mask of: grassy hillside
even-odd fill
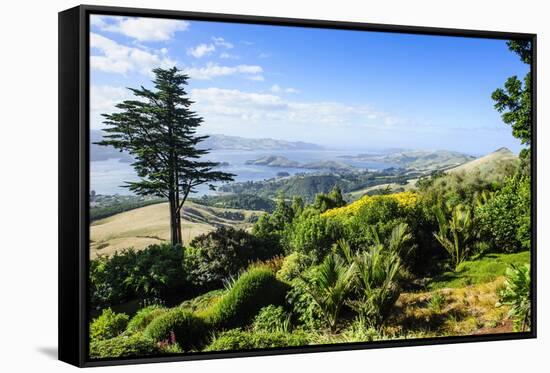
[[[447,171],[449,173],[479,173],[479,176],[483,178],[490,178],[496,175],[501,175],[508,168],[512,168],[516,166],[519,158],[507,148],[501,148],[493,152],[484,156],[458,166]]]
[[[91,245],[91,259],[95,258],[99,254],[111,255],[118,250],[131,247],[139,250],[149,245],[162,242],[169,239],[169,213],[167,203],[159,203],[114,215],[107,218],[95,221],[91,225],[90,229]],[[183,210],[182,232],[185,245],[198,235],[209,232],[222,225],[246,229],[250,227],[255,220],[262,212],[249,210],[227,209],[206,206],[188,202]]]

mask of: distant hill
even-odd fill
[[[351,171],[354,167],[347,164],[339,161],[326,160],[324,161],[320,161],[304,164],[301,166],[302,168],[319,170],[340,171]]]
[[[251,165],[260,165],[272,167],[278,167],[293,168],[300,167],[300,164],[298,162],[289,160],[286,157],[271,155],[265,156],[254,160],[247,160],[244,164]]]
[[[110,159],[119,159],[120,161],[129,163],[133,161],[133,157],[126,152],[122,152],[110,146],[101,146],[94,143],[103,140],[102,134],[100,130],[90,130],[90,161],[104,161]]]
[[[318,145],[300,141],[294,142],[282,140],[278,140],[269,138],[247,138],[217,134],[211,134],[209,138],[202,142],[201,146],[206,148],[215,149],[240,150],[310,150],[319,150],[323,148]]]
[[[353,156],[343,156],[344,158],[357,160],[367,162],[377,162],[397,165],[400,167],[424,171],[450,168],[476,159],[473,156],[459,152],[444,150],[412,150],[408,151],[401,151],[379,154],[361,154]]]
[[[354,169],[353,167],[343,162],[330,160],[325,160],[302,164],[298,162],[290,160],[284,156],[267,155],[254,160],[249,160],[244,163],[248,165],[260,165],[272,167],[295,168],[301,168],[314,170],[339,171],[350,171]]]
[[[479,172],[480,176],[490,178],[496,175],[501,174],[508,168],[515,167],[518,161],[518,157],[511,151],[507,148],[503,147],[493,152],[481,157],[448,170],[447,173],[457,173],[464,172],[466,173]]]
[[[216,150],[241,150],[245,151],[260,150],[317,150],[324,149],[320,146],[315,144],[300,141],[296,142],[266,138],[255,139],[232,136],[213,134],[201,143],[199,147]],[[98,130],[90,130],[90,138],[91,144],[90,149],[91,161],[101,161],[111,159],[119,159],[124,162],[132,162],[133,158],[128,154],[124,152],[120,152],[112,147],[101,146],[94,143],[102,140],[102,131]]]

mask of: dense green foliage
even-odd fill
[[[296,278],[297,278],[312,264],[312,260],[306,255],[299,252],[293,252],[284,258],[283,262],[280,269],[277,273],[277,278],[283,281],[290,282]]]
[[[482,232],[487,238],[491,242],[492,250],[498,252],[517,252],[525,249],[529,249],[531,245],[530,239],[531,235],[531,199],[530,194],[531,182],[529,177],[522,177],[518,175],[507,179],[502,188],[496,192],[486,203],[481,205],[477,208],[476,213],[479,217]]]
[[[181,288],[186,283],[182,265],[183,253],[181,247],[168,245],[152,245],[143,250],[137,251],[130,249],[120,251],[109,257],[102,256],[90,261],[90,282],[91,302],[93,307],[104,307],[121,303],[128,300],[137,298],[144,299],[158,297],[164,295],[167,291]]]
[[[143,331],[149,324],[152,320],[168,311],[167,309],[158,305],[152,305],[141,309],[130,319],[126,328],[126,331],[130,333],[134,333]]]
[[[179,347],[186,351],[194,349],[200,348],[204,342],[207,335],[207,325],[203,320],[187,310],[180,308],[174,308],[153,319],[145,329],[143,333],[144,336],[158,342],[177,343]]]
[[[234,329],[223,333],[216,337],[212,343],[204,351],[226,351],[224,350],[236,351],[282,347],[303,346],[309,344],[309,338],[305,333],[297,332],[293,333],[277,332],[263,332],[259,331],[251,332],[243,331],[238,329]]]
[[[517,267],[513,266],[506,270],[506,277],[505,288],[501,291],[499,305],[506,305],[510,307],[508,315],[514,320],[514,329],[517,331],[525,331],[529,329],[531,325],[531,287],[530,265],[526,264]]]
[[[272,247],[264,244],[263,240],[242,230],[231,228],[222,227],[214,231],[194,238],[185,252],[185,265],[189,281],[195,285],[209,287],[221,287],[223,281],[235,276],[252,262],[268,259],[281,253],[271,251]]]
[[[143,337],[140,333],[129,336],[124,335],[105,340],[91,341],[90,346],[90,358],[106,358],[135,357],[155,355],[162,352],[162,350],[153,340]]]
[[[317,210],[309,208],[296,218],[291,226],[289,226],[285,233],[285,237],[289,251],[301,253],[311,258],[318,263],[330,250],[332,246],[342,235],[342,227],[338,221],[322,218]]]
[[[407,179],[399,170],[393,170],[390,169],[377,172],[366,171],[310,174],[298,174],[288,178],[278,179],[273,179],[265,181],[251,181],[227,184],[220,187],[221,191],[239,194],[245,193],[258,195],[264,198],[272,198],[282,194],[290,196],[297,196],[302,198],[308,202],[313,202],[317,194],[322,193],[329,193],[336,185],[343,192],[349,192],[381,184],[392,183],[406,183]]]
[[[252,326],[254,331],[277,332],[288,332],[290,328],[291,321],[290,316],[285,310],[282,306],[270,305],[261,309],[254,319]]]
[[[200,198],[193,199],[194,202],[205,205],[215,207],[236,209],[257,210],[271,212],[275,209],[275,203],[272,199],[265,198],[252,194],[245,194],[216,195],[214,196],[206,195]]]
[[[287,289],[287,285],[277,280],[273,272],[264,268],[259,267],[253,268],[244,273],[236,280],[227,293],[223,295],[219,301],[211,308],[205,312],[205,318],[212,325],[218,328],[230,328],[239,327],[247,325],[262,308],[269,305],[283,305]]]
[[[495,107],[502,115],[502,120],[512,127],[512,134],[517,138],[521,140],[522,144],[531,145],[532,110],[531,103],[531,72],[528,72],[522,81],[515,76],[508,78],[504,85],[504,88],[499,88],[492,93],[492,98],[495,102]],[[507,44],[510,50],[516,53],[525,64],[531,64],[531,41],[510,40]]]
[[[115,313],[109,308],[102,310],[101,315],[93,320],[90,325],[90,336],[91,340],[96,341],[113,338],[121,334],[125,329],[128,323],[129,319],[128,315],[121,313]]]

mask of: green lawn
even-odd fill
[[[488,254],[478,259],[466,261],[461,264],[456,272],[446,272],[436,277],[428,284],[428,288],[432,290],[444,288],[457,288],[469,285],[483,283],[492,281],[498,277],[504,275],[506,268],[513,264],[518,265],[530,262],[530,251],[524,251],[519,253],[509,254]]]

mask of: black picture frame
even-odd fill
[[[537,82],[537,34],[392,25],[334,21],[207,13],[150,9],[81,5],[59,13],[59,68],[58,72],[59,90],[59,244],[58,248],[59,278],[59,311],[58,322],[59,360],[76,366],[83,367],[241,357],[381,348],[536,338],[537,332],[536,254],[537,148],[536,124]],[[532,111],[533,124],[531,144],[532,196],[531,220],[532,224],[531,272],[532,280],[532,328],[527,332],[430,338],[409,340],[400,340],[279,348],[230,352],[213,352],[151,357],[92,360],[88,359],[88,316],[87,279],[89,257],[89,56],[89,14],[132,16],[271,25],[276,25],[431,35],[500,39],[517,39],[532,41]]]

